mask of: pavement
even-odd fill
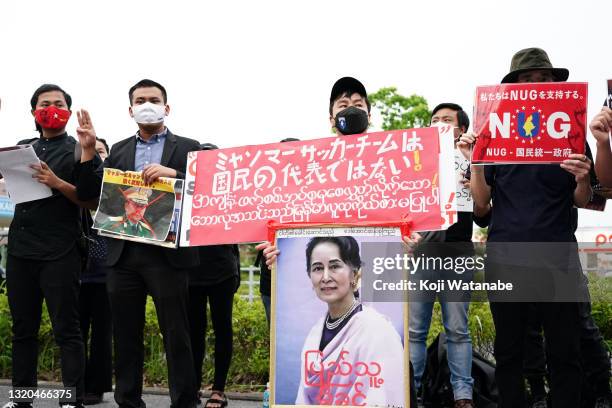
[[[228,392],[228,408],[262,408],[262,393],[234,393]],[[143,400],[148,408],[159,408],[164,407],[166,408],[170,406],[170,401],[167,389],[159,388],[145,388],[143,392]],[[0,380],[0,408],[8,401],[9,390],[11,388],[9,380]],[[104,394],[104,400],[101,404],[89,406],[96,408],[105,408],[118,407],[114,400],[112,391]],[[39,400],[34,401],[34,408],[58,408],[58,400]],[[51,389],[61,387],[62,384],[45,382],[39,381],[39,389]]]

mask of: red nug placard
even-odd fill
[[[524,84],[507,84],[477,87],[474,114],[474,131],[478,137],[472,153],[472,164],[500,163],[552,163],[561,162],[573,153],[584,153],[585,149],[587,110],[587,83],[526,83]]]

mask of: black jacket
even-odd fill
[[[113,168],[124,171],[134,171],[135,167],[136,137],[132,136],[113,145],[109,155],[102,166],[96,169],[89,163],[89,174],[91,179],[87,186],[97,191],[98,197],[100,193],[104,168]],[[194,140],[175,135],[168,130],[160,164],[166,167],[172,168],[177,171],[177,178],[184,179],[186,170],[188,152],[200,150],[200,143]],[[183,248],[173,249],[151,246],[152,251],[157,250],[162,251],[171,266],[178,268],[188,268],[199,265],[198,253],[196,248]],[[108,248],[107,264],[112,267],[119,261],[125,245],[125,241],[120,239],[108,239]]]

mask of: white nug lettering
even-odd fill
[[[503,118],[501,121],[496,112],[491,112],[489,120],[489,129],[492,138],[496,138],[496,134],[498,131],[502,138],[510,138],[510,127],[511,123],[510,118],[510,112],[503,112]]]
[[[487,148],[486,152],[487,156],[500,156],[505,157],[506,155],[506,148]]]
[[[547,129],[548,133],[552,138],[556,139],[567,138],[569,132],[571,128],[570,122],[570,118],[568,114],[564,112],[555,112],[548,117],[547,124]],[[559,132],[556,128],[556,123],[559,119],[562,121],[559,127]]]

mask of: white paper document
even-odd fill
[[[454,157],[455,157],[456,184],[457,196],[457,210],[460,212],[473,212],[473,203],[470,189],[463,185],[462,181],[465,177],[464,176],[470,166],[470,161],[463,156],[459,149],[455,149]]]
[[[51,189],[31,176],[36,172],[30,166],[33,164],[39,164],[40,162],[31,145],[20,145],[0,149],[0,172],[4,178],[7,191],[12,202],[15,204],[46,198],[52,195]]]

